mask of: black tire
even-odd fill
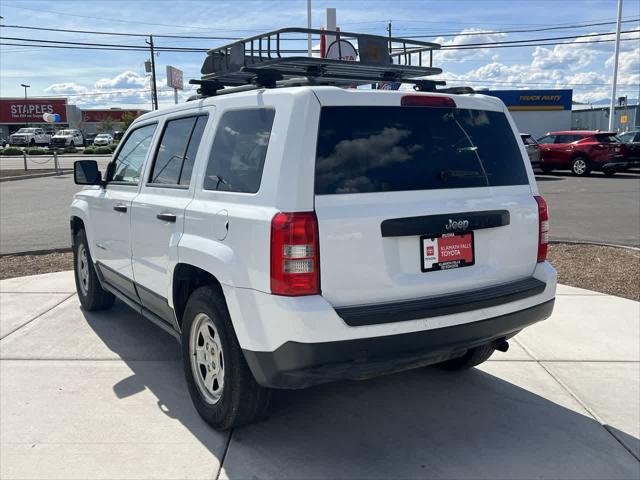
[[[75,142],[73,141],[71,141],[69,146],[72,148],[76,147],[75,146]]]
[[[35,147],[36,143],[34,139],[31,139],[29,143],[29,147]]]
[[[268,409],[271,391],[259,385],[255,380],[245,360],[234,331],[224,297],[211,286],[203,286],[194,291],[189,298],[184,312],[182,328],[182,352],[184,372],[190,395],[197,411],[204,420],[215,429],[222,431],[261,420],[265,417]],[[199,343],[196,330],[200,329],[203,314],[212,321],[221,347],[222,363],[224,367],[222,373],[222,387],[217,400],[207,399],[196,379],[202,371],[193,370],[196,356],[192,341],[192,330],[194,330],[195,344]],[[204,369],[204,364],[195,368]]]
[[[489,344],[490,345],[484,345],[470,349],[463,356],[456,358],[437,364],[438,367],[451,371],[466,370],[474,367],[486,361],[495,352],[495,348]]]
[[[608,177],[612,177],[613,176],[616,174],[616,170],[614,169],[604,169],[603,172],[604,175]]]
[[[590,173],[591,169],[590,163],[587,157],[583,156],[576,156],[571,162],[570,168],[573,175],[578,176],[586,176]]]
[[[115,299],[114,295],[102,288],[92,261],[85,231],[80,229],[76,234],[73,247],[74,259],[74,274],[77,292],[81,305],[84,310],[91,311],[104,310],[110,308],[113,304]],[[81,271],[86,261],[86,271],[81,274]],[[82,261],[79,258],[84,257]]]

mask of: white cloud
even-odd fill
[[[83,86],[73,82],[66,83],[61,83],[53,84],[47,87],[43,90],[45,94],[58,95],[71,95],[79,93],[83,93],[87,92],[87,88]]]
[[[149,108],[151,103],[151,81],[150,76],[143,76],[131,71],[125,71],[110,78],[102,78],[98,80],[90,87],[73,82],[52,84],[44,89],[44,93],[51,95],[69,95],[69,103],[75,104],[82,107],[106,107],[127,105]],[[157,81],[159,104],[173,104],[174,95],[173,90],[167,90],[165,77],[158,77]],[[196,86],[185,84],[185,90],[178,92],[179,101],[184,102],[187,98],[195,93]]]
[[[432,41],[443,46],[461,46],[480,43],[503,41],[507,35],[503,33],[499,33],[492,31],[488,31],[476,28],[468,28],[462,30],[458,35],[448,40],[444,37],[437,37]],[[439,63],[449,62],[456,63],[464,62],[470,59],[474,59],[487,56],[490,52],[490,49],[483,48],[481,49],[471,49],[449,50],[445,49],[437,51],[436,55]],[[428,54],[424,54],[423,61],[428,59]],[[476,35],[463,35],[463,34],[473,33]]]
[[[147,80],[145,76],[136,73],[131,71],[125,71],[112,78],[102,78],[95,82],[96,89],[116,89],[139,88],[143,88]]]

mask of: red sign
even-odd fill
[[[425,272],[439,270],[443,270],[474,265],[473,232],[461,234],[447,234],[436,237],[422,237],[422,244],[423,254],[422,271]]]
[[[132,114],[136,117],[146,112],[138,110],[124,110],[99,109],[94,110],[82,110],[82,122],[93,122],[97,123],[106,121],[121,122],[125,113]]]
[[[61,119],[60,123],[67,123],[66,110],[66,99],[28,99],[27,101],[18,99],[0,99],[0,123],[45,123],[43,119],[43,114],[48,113],[52,114],[56,113],[60,115]]]
[[[458,235],[444,236],[439,239],[438,246],[438,262],[457,261],[461,260],[468,263],[473,261],[473,251],[471,234],[466,234],[462,235]]]

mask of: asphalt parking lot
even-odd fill
[[[71,271],[0,281],[0,404],[2,416],[0,435],[0,477],[4,479],[211,478],[366,478],[637,479],[640,475],[640,337],[637,302],[560,285],[553,317],[518,334],[507,354],[496,354],[481,367],[460,374],[425,368],[361,382],[344,382],[277,394],[269,420],[223,434],[213,431],[198,416],[187,394],[176,340],[119,303],[110,312],[84,313],[79,308]]]
[[[566,173],[538,176],[538,186],[550,206],[551,218],[551,240],[586,241],[640,247],[640,172],[633,171],[611,177],[606,177],[597,173],[585,178],[576,178]],[[0,183],[0,254],[70,247],[68,228],[68,208],[74,193],[81,188],[75,185],[71,173],[60,176],[5,182]],[[106,163],[106,159],[101,159],[101,169]]]
[[[597,172],[586,178],[576,178],[565,172],[537,176],[538,187],[550,207],[551,240],[583,241],[640,247],[640,171],[632,170],[609,178]]]

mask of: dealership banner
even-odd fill
[[[17,124],[24,123],[45,123],[42,116],[47,113],[52,114],[60,114],[60,123],[67,123],[66,99],[29,99],[25,101],[24,99],[0,99],[0,123],[10,124],[13,123]]]

